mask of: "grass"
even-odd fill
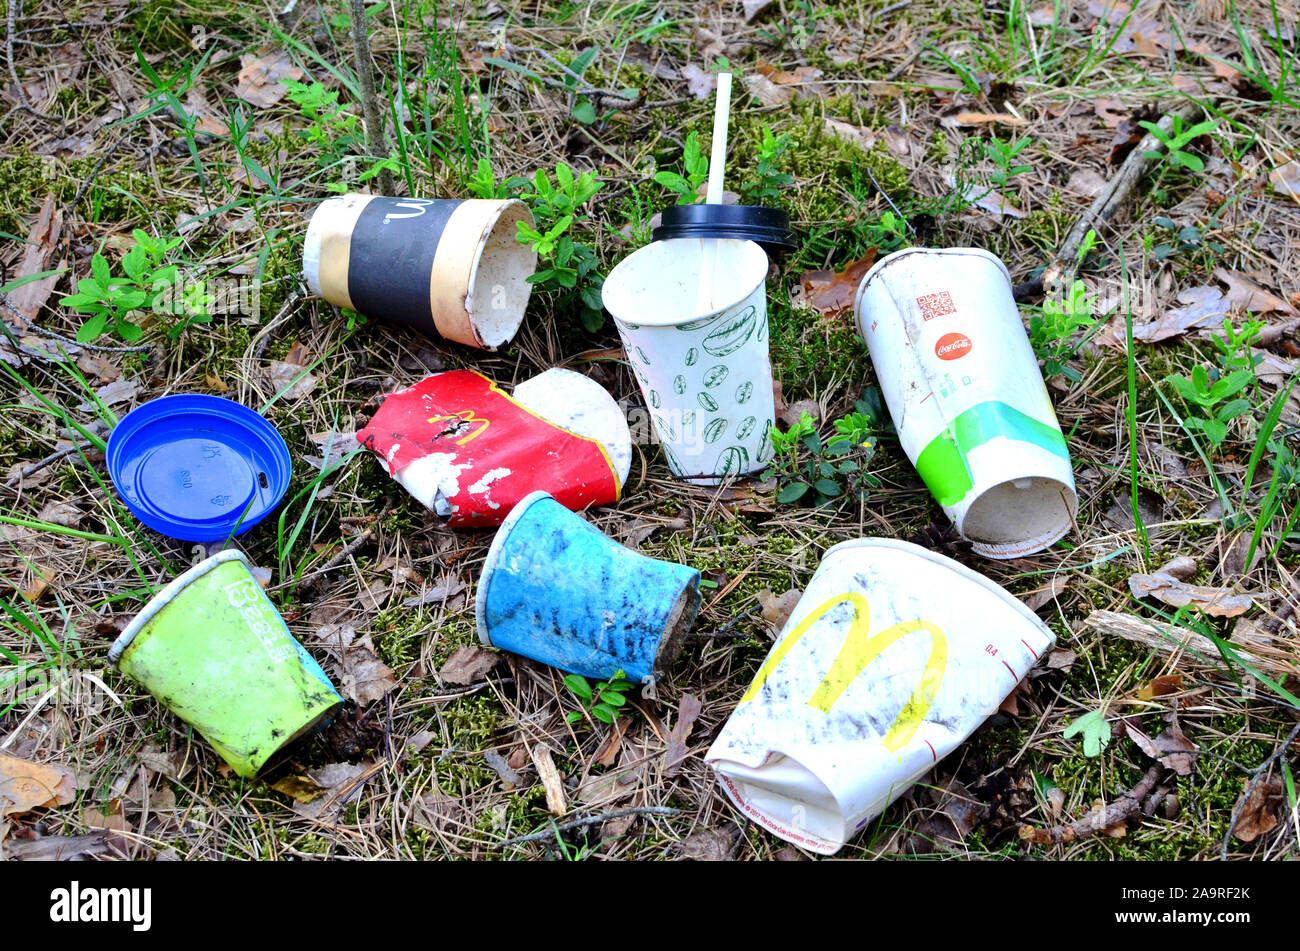
[[[1295,682],[1264,683],[1233,662],[1232,622],[1179,617],[1222,645],[1227,657],[1177,660],[1083,626],[1093,609],[1162,617],[1128,593],[1127,577],[1185,553],[1201,562],[1195,581],[1260,592],[1251,620],[1295,650],[1288,581],[1299,567],[1294,478],[1275,448],[1296,443],[1295,379],[1261,383],[1217,450],[1185,424],[1186,408],[1162,383],[1210,360],[1191,336],[1152,346],[1130,340],[1151,301],[1135,296],[1061,349],[1070,368],[1050,389],[1075,465],[1081,500],[1077,531],[1047,553],[1005,564],[977,559],[956,536],[894,439],[883,435],[869,467],[881,487],[822,509],[775,505],[771,493],[683,488],[653,445],[640,446],[623,503],[589,515],[610,536],[709,573],[706,607],[658,701],[630,699],[613,767],[596,762],[607,728],[569,729],[570,698],[559,673],[512,656],[484,684],[456,687],[437,675],[455,648],[477,644],[472,595],[492,534],[447,531],[363,455],[316,467],[350,442],[367,401],[425,375],[429,355],[448,369],[472,366],[508,386],[556,364],[587,372],[634,408],[639,389],[623,363],[574,356],[619,346],[611,325],[585,330],[573,295],[536,292],[520,335],[498,355],[480,354],[346,315],[302,293],[298,276],[303,227],[315,204],[392,161],[401,193],[462,197],[483,158],[501,181],[565,165],[605,183],[571,231],[606,271],[648,236],[650,216],[675,200],[653,173],[680,169],[687,135],[707,140],[712,107],[654,64],[710,66],[695,35],[697,7],[671,0],[596,5],[548,2],[505,11],[506,33],[466,5],[407,0],[370,17],[377,79],[388,118],[390,155],[366,154],[342,2],[281,21],[234,4],[144,5],[95,40],[97,58],[121,67],[112,83],[84,55],[53,76],[40,28],[64,22],[52,4],[28,4],[15,41],[15,65],[39,112],[57,115],[65,130],[18,110],[0,128],[0,232],[22,237],[47,192],[64,212],[64,240],[48,267],[69,267],[38,324],[72,338],[82,317],[56,305],[102,252],[116,268],[133,227],[178,243],[167,262],[204,279],[257,281],[260,312],[221,314],[169,337],[167,322],[145,322],[146,353],[83,351],[70,362],[0,363],[0,466],[6,479],[74,441],[87,446],[6,487],[0,510],[0,684],[23,669],[61,666],[95,674],[117,699],[39,739],[16,739],[20,754],[67,763],[88,778],[74,807],[9,820],[71,836],[86,831],[85,807],[106,808],[154,749],[177,757],[174,775],[149,774],[177,805],[143,818],[136,854],[256,858],[673,858],[693,831],[734,831],[738,822],[700,758],[754,674],[776,634],[759,609],[758,594],[804,587],[826,547],[864,534],[913,540],[961,560],[1019,595],[1064,583],[1039,613],[1076,658],[1071,667],[1036,671],[1016,716],[997,714],[843,852],[853,857],[1022,857],[1017,824],[1045,821],[1036,776],[1062,789],[1067,820],[1128,788],[1148,763],[1120,731],[1096,758],[1061,736],[1066,723],[1103,706],[1110,721],[1133,715],[1154,733],[1176,700],[1184,731],[1202,750],[1195,772],[1175,784],[1181,812],[1142,819],[1122,838],[1094,837],[1032,854],[1083,860],[1204,858],[1218,854],[1243,776],[1285,737]],[[1297,139],[1295,47],[1269,37],[1273,3],[1231,3],[1226,21],[1182,6],[1162,26],[1210,55],[1162,47],[1155,58],[1125,49],[1137,12],[1097,28],[1073,3],[914,4],[868,20],[887,3],[794,3],[749,25],[727,20],[725,58],[743,72],[817,67],[825,96],[796,85],[788,102],[770,107],[736,85],[728,187],[752,189],[766,129],[791,143],[776,169],[795,181],[774,191],[806,237],[769,283],[771,354],[786,402],[817,398],[831,421],[848,413],[875,376],[848,314],[830,319],[801,309],[791,293],[804,269],[836,268],[909,242],[993,249],[1021,282],[1043,267],[1088,201],[1065,187],[1080,168],[1107,175],[1112,130],[1095,113],[1099,97],[1166,108],[1194,97],[1218,123],[1211,137],[1188,146],[1208,160],[1202,176],[1165,165],[1138,189],[1079,275],[1088,285],[1149,277],[1163,309],[1178,290],[1211,282],[1215,267],[1253,272],[1283,298],[1295,291],[1297,211],[1260,182]],[[115,629],[197,552],[138,527],[107,482],[101,457],[107,431],[132,404],[170,392],[214,392],[261,410],[289,442],[295,475],[279,513],[236,541],[255,563],[275,569],[269,592],[299,639],[337,675],[314,632],[341,623],[369,636],[400,687],[371,708],[391,742],[352,759],[378,767],[350,799],[310,819],[271,785],[340,761],[324,736],[302,743],[252,783],[229,776],[209,747],[132,682],[101,668]],[[341,119],[315,118],[289,96],[262,107],[235,98],[242,56],[279,52],[338,101]],[[542,742],[550,748],[576,815],[649,804],[677,813],[639,816],[624,830],[597,824],[499,850],[500,839],[550,829],[551,818],[528,752]],[[934,844],[925,821],[954,779],[985,798],[1010,789],[955,852]],[[704,703],[680,773],[664,775],[662,753],[683,692]],[[948,173],[1001,192],[1027,216],[1001,222],[954,199]],[[952,125],[960,111],[1020,114],[1026,126],[993,130],[1004,143],[1033,140],[1017,157],[986,149],[990,128]],[[314,389],[294,399],[263,372],[299,345]],[[1200,229],[1202,244],[1155,260],[1156,216]],[[1272,836],[1231,847],[1238,858],[1296,854],[1286,821]],[[740,828],[735,856],[772,859],[785,844],[752,826]],[[562,66],[577,63],[590,87],[641,91],[634,107],[582,90]],[[1249,569],[1224,577],[1223,543],[1245,531]],[[1187,683],[1174,697],[1137,698],[1150,678],[1177,670]],[[119,374],[138,386],[133,402],[108,403],[96,393]],[[513,789],[483,756],[490,749],[516,764],[525,784]],[[827,117],[871,131],[868,148],[828,132]],[[437,583],[465,589],[414,609],[403,604]],[[0,740],[33,711],[0,704]],[[41,515],[55,501],[81,513],[73,528]],[[11,287],[22,243],[11,241],[3,259]],[[893,124],[909,133],[904,155],[883,134]],[[200,129],[200,101],[228,132]],[[1237,87],[1214,75],[1216,63],[1242,71]],[[623,777],[603,799],[593,779]],[[29,599],[34,572],[51,580]],[[59,42],[87,43],[73,28]]]

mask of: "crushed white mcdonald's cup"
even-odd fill
[[[829,549],[767,658],[705,757],[730,799],[750,819],[784,839],[818,854],[832,854],[981,725],[1054,642],[1054,634],[1023,604],[995,583],[950,559],[903,541],[861,538]]]

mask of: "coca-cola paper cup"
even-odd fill
[[[857,327],[870,350],[873,365],[904,450],[961,535],[986,557],[1005,560],[1037,552],[1064,536],[1072,526],[1078,504],[1068,450],[1012,294],[1008,272],[1000,260],[982,249],[910,249],[898,251],[879,261],[862,280],[856,298]]]

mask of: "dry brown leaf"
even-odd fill
[[[276,393],[283,391],[283,399],[295,400],[309,395],[316,388],[316,379],[309,373],[305,372],[301,366],[285,361],[271,361],[262,370],[263,378]]]
[[[194,126],[194,132],[216,136],[229,136],[229,128],[226,122],[219,117],[197,86],[191,86],[185,101],[185,111],[198,119]]]
[[[24,759],[0,752],[0,818],[25,813],[37,808],[65,805],[73,801],[76,793],[76,777],[72,770],[62,766],[37,764]]]
[[[1052,651],[1048,656],[1045,663],[1047,669],[1063,670],[1068,671],[1077,660],[1077,653],[1071,650],[1064,648],[1059,648]]]
[[[860,146],[867,151],[876,143],[876,136],[871,130],[853,125],[836,119],[826,118],[824,122],[824,128],[833,135],[845,141]]]
[[[1019,717],[1018,698],[1022,693],[1028,695],[1032,693],[1027,677],[1018,682],[999,704],[999,711],[1013,717]]]
[[[135,382],[124,378],[120,378],[112,382],[96,388],[94,392],[99,401],[108,406],[129,401],[135,397],[139,389]],[[89,400],[78,405],[77,409],[82,412],[91,412],[96,408]]]
[[[787,427],[792,426],[801,421],[803,413],[807,413],[815,420],[820,420],[824,414],[820,405],[816,400],[799,400],[792,404],[784,405],[778,402],[778,420],[785,423]]]
[[[1135,574],[1129,577],[1128,582],[1132,594],[1139,598],[1151,597],[1171,606],[1178,607],[1191,605],[1209,615],[1220,617],[1235,617],[1246,612],[1254,604],[1250,595],[1238,594],[1228,588],[1191,585],[1165,574]]]
[[[1167,575],[1181,581],[1186,581],[1195,574],[1198,568],[1197,562],[1190,556],[1182,555],[1174,558],[1157,569],[1157,573]]]
[[[911,151],[911,142],[906,132],[897,125],[891,124],[884,130],[884,138],[889,149],[899,156],[908,156]]]
[[[288,775],[271,784],[270,788],[289,796],[300,803],[310,803],[323,796],[328,792],[327,788],[322,786],[309,776],[302,776]]]
[[[1165,696],[1176,693],[1182,690],[1184,685],[1184,680],[1181,674],[1174,674],[1157,676],[1146,685],[1139,689],[1137,693],[1138,698],[1149,701],[1156,697]]]
[[[1217,267],[1212,276],[1227,285],[1226,298],[1232,308],[1242,308],[1256,314],[1281,313],[1291,317],[1300,317],[1300,310],[1284,299],[1274,294],[1262,286],[1248,274]]]
[[[317,769],[309,770],[303,779],[323,790],[323,794],[313,799],[295,801],[291,807],[295,814],[309,818],[319,818],[328,809],[341,809],[343,804],[360,795],[362,785],[358,780],[370,770],[370,764],[356,764],[340,762],[325,765]]]
[[[612,767],[617,761],[622,744],[624,727],[621,721],[616,720],[605,735],[593,756],[593,762],[606,767]]]
[[[1066,190],[1085,197],[1094,198],[1104,190],[1108,181],[1098,172],[1089,168],[1081,168],[1072,173],[1065,186]]]
[[[727,861],[730,857],[735,840],[735,836],[727,832],[705,829],[694,832],[678,845],[678,852],[684,858],[699,861]]]
[[[825,87],[815,81],[824,75],[822,70],[808,66],[799,66],[794,71],[774,70],[764,73],[772,82],[778,85],[792,85],[801,87],[795,91],[800,98],[825,93]]]
[[[256,53],[246,53],[241,56],[241,70],[237,77],[236,96],[246,102],[259,107],[268,107],[280,101],[289,92],[283,80],[302,80],[304,71],[291,61],[286,51],[282,49],[271,51],[264,48]]]
[[[693,63],[688,63],[680,69],[681,78],[686,81],[688,93],[696,99],[701,100],[708,98],[716,87],[717,77],[715,73],[706,70]]]
[[[1285,791],[1282,781],[1276,777],[1256,783],[1242,809],[1232,830],[1233,835],[1240,841],[1249,843],[1273,830],[1279,825],[1282,809],[1285,804]],[[1249,787],[1249,780],[1244,783]]]
[[[38,215],[27,237],[22,256],[8,282],[51,269],[62,231],[62,215],[57,210],[55,195],[51,194],[46,196]],[[54,275],[18,287],[7,295],[10,304],[20,312],[29,323],[33,321],[62,275]]]
[[[524,784],[524,779],[522,775],[510,766],[505,757],[497,749],[489,749],[484,752],[485,762],[496,771],[501,780],[509,788],[521,788]]]
[[[29,840],[10,839],[2,845],[3,857],[19,861],[67,861],[80,859],[84,856],[100,854],[108,851],[108,832],[98,831],[88,834],[70,837],[62,836],[45,836]]]
[[[1284,163],[1271,171],[1269,175],[1269,181],[1274,190],[1300,203],[1300,163],[1293,160]]]
[[[808,306],[830,317],[837,317],[852,308],[859,284],[876,261],[877,249],[872,247],[859,259],[850,263],[842,270],[833,272],[821,270],[803,272],[801,276],[802,300]]]
[[[466,685],[483,680],[487,673],[499,664],[503,659],[503,655],[475,646],[463,646],[456,649],[439,672],[439,677],[443,682],[459,685]]]
[[[351,625],[327,624],[319,628],[316,635],[322,643],[333,650],[339,658],[338,667],[341,694],[363,706],[384,696],[397,685],[393,671],[375,654],[373,643],[369,635],[358,635]]]
[[[974,182],[967,182],[962,185],[961,193],[964,201],[972,206],[991,213],[1000,219],[1006,217],[1019,219],[1025,217],[1025,213],[993,188]],[[956,188],[957,182],[950,174],[945,180],[950,187]]]
[[[726,45],[720,36],[712,31],[701,26],[696,26],[694,33],[694,43],[706,61],[710,61],[726,52]]]
[[[1116,129],[1131,115],[1131,109],[1115,98],[1100,97],[1095,101],[1094,106],[1096,114],[1107,128]]]
[[[1152,343],[1178,336],[1192,329],[1220,327],[1230,308],[1223,292],[1215,286],[1198,286],[1185,289],[1177,295],[1176,301],[1184,306],[1170,309],[1163,315],[1147,323],[1134,327],[1133,333],[1134,339]]]
[[[1150,737],[1131,722],[1122,721],[1129,736],[1147,755],[1174,771],[1179,776],[1190,776],[1198,748],[1182,732],[1175,718],[1169,728],[1155,738]]]
[[[677,715],[670,735],[667,749],[664,755],[664,776],[671,778],[680,772],[682,762],[687,757],[687,740],[694,724],[702,710],[702,706],[699,700],[689,693],[684,693],[680,698]]]
[[[1046,584],[1028,592],[1020,596],[1020,600],[1032,611],[1037,611],[1055,599],[1067,589],[1068,579],[1056,575]]]
[[[420,595],[404,599],[403,606],[410,608],[433,604],[439,604],[461,593],[466,589],[466,585],[458,579],[453,578],[434,585],[423,590]],[[332,450],[331,457],[336,454]]]
[[[545,791],[548,811],[557,816],[563,816],[568,810],[567,799],[559,772],[554,763],[550,749],[541,745],[532,747],[531,756]]]
[[[42,508],[37,516],[39,520],[74,529],[80,526],[83,515],[82,511],[71,503],[60,501],[50,501]]]
[[[960,112],[955,115],[941,118],[940,123],[948,127],[964,127],[991,124],[998,124],[1010,126],[1024,126],[1028,121],[1021,117],[1005,113]]]
[[[788,619],[795,609],[801,597],[801,591],[794,589],[787,591],[779,596],[775,596],[770,590],[765,588],[757,596],[760,604],[763,618],[778,632],[783,629]]]
[[[780,86],[765,76],[759,74],[745,77],[744,83],[751,95],[767,106],[778,106],[788,102],[794,97],[794,90],[788,86]]]

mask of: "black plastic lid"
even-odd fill
[[[781,209],[759,206],[692,204],[672,206],[663,212],[660,226],[654,229],[652,237],[655,241],[679,238],[730,238],[755,241],[770,255],[781,254],[798,248],[796,236],[791,227],[788,213]]]

